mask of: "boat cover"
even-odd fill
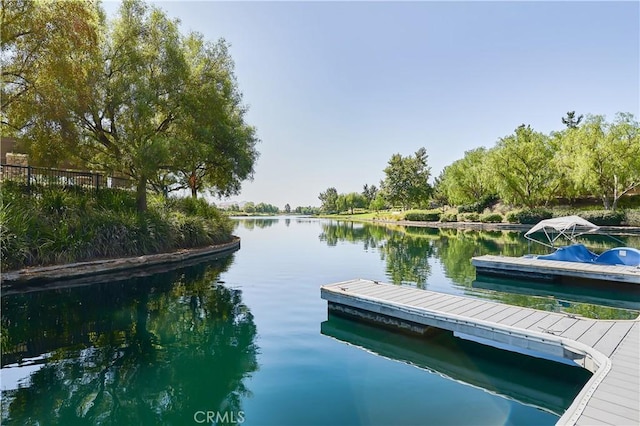
[[[599,264],[616,265],[640,266],[640,250],[628,247],[620,247],[605,251],[594,261]]]
[[[568,246],[558,248],[554,253],[547,255],[543,255],[537,256],[537,259],[547,260],[551,260],[586,263],[593,262],[598,256],[598,255],[590,251],[582,244],[575,244]]]
[[[599,229],[598,226],[578,216],[574,215],[543,220],[538,223],[525,233],[525,238],[549,247],[554,247],[556,240],[563,237],[572,242],[575,242],[575,238],[583,234],[593,232]],[[547,238],[548,242],[544,242],[530,236],[537,232],[543,232]]]

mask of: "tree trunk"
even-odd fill
[[[145,212],[147,209],[146,188],[147,180],[146,176],[141,175],[138,180],[136,191],[136,203],[138,212]]]
[[[189,185],[191,190],[191,194],[192,198],[196,199],[197,197],[197,177],[195,171],[194,171],[189,178]]]

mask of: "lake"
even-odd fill
[[[321,285],[360,277],[547,310],[567,312],[595,318],[637,318],[637,296],[623,296],[612,300],[600,289],[569,289],[500,280],[477,280],[469,258],[482,254],[519,255],[546,249],[529,246],[519,233],[470,231],[376,225],[298,217],[236,219],[242,248],[229,257],[159,274],[85,286],[2,296],[2,367],[1,371],[2,424],[122,424],[365,425],[552,425],[591,375],[583,369],[567,364],[497,349],[439,331],[419,339],[328,315],[326,302],[319,298]],[[588,245],[598,251],[621,244],[593,236]],[[628,237],[624,243],[638,246],[637,237]]]

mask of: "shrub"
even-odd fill
[[[465,205],[458,206],[458,212],[463,213],[473,213],[471,212],[480,213],[487,208],[496,204],[499,199],[496,194],[492,194],[483,197],[478,201],[474,203]]]
[[[537,208],[532,209],[525,209],[518,211],[508,213],[506,218],[509,223],[531,224],[535,224],[545,219],[549,219],[553,216],[551,211],[545,209]]]
[[[635,226],[640,227],[640,212],[639,208],[634,210],[627,210],[625,216],[625,223],[629,226]]]
[[[458,207],[458,212],[461,213],[468,213],[477,212],[478,208],[477,203],[472,204],[460,205]]]
[[[580,213],[579,216],[597,225],[602,226],[616,226],[621,224],[625,218],[625,213],[622,211],[598,210],[591,211],[585,211]]]
[[[404,220],[411,221],[439,221],[441,214],[439,211],[425,210],[421,211],[417,210],[415,211],[410,211],[404,214]]]
[[[497,213],[491,213],[483,215],[480,217],[480,221],[484,223],[499,223],[503,221],[503,217],[501,214]]]
[[[443,213],[440,217],[440,221],[443,222],[456,222],[458,221],[458,217],[457,214],[453,213]]]
[[[474,213],[466,213],[458,215],[458,217],[459,221],[468,222],[476,222],[480,220],[480,216],[478,213],[472,212]]]
[[[103,187],[96,195],[85,191],[69,191],[63,188],[44,188],[27,196],[18,185],[1,185],[0,190],[3,202],[0,206],[0,237],[2,261],[2,271],[13,270],[30,266],[72,262],[103,258],[150,254],[169,251],[179,248],[199,247],[229,241],[233,228],[233,222],[204,200],[172,200],[153,199],[145,213],[138,213],[135,208],[135,193]]]

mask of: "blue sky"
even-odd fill
[[[258,128],[260,158],[256,166],[254,182],[244,182],[242,193],[231,200],[265,202],[278,206],[319,205],[318,194],[333,185],[341,193],[361,191],[364,184],[379,184],[388,160],[395,152],[407,156],[424,146],[427,150],[433,177],[469,150],[480,146],[491,147],[523,122],[544,133],[563,128],[560,119],[569,111],[606,115],[611,121],[620,110],[640,116],[640,2],[254,2],[162,1],[154,3],[172,17],[180,19],[182,32],[198,31],[211,41],[224,37],[231,45],[239,86],[250,109],[246,120]],[[104,7],[110,15],[117,9],[118,2],[105,2]]]

